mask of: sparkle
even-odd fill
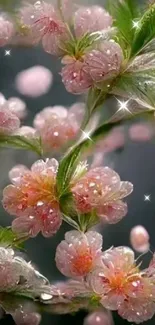
[[[88,140],[93,141],[91,137],[90,136],[91,132],[88,132],[81,130],[83,135],[83,139],[90,139]]]
[[[10,56],[11,54],[11,50],[5,50],[5,56]]]
[[[149,201],[150,203],[151,199],[151,195],[146,195],[148,194],[144,195],[144,201]]]
[[[130,100],[125,101],[121,101],[117,99],[117,100],[119,104],[119,108],[117,112],[124,111],[129,112],[127,113],[132,114],[129,109],[128,106],[128,104]]]
[[[138,21],[132,21],[133,28],[137,28],[137,30],[140,26],[140,22]]]

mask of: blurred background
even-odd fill
[[[0,49],[0,91],[4,94],[6,98],[16,96],[24,100],[28,109],[28,115],[24,123],[31,126],[34,115],[46,106],[62,105],[69,106],[79,100],[80,98],[67,93],[61,81],[60,73],[60,61],[46,53],[40,48],[14,48],[8,47]],[[135,225],[140,224],[144,225],[150,234],[151,242],[151,250],[155,251],[155,150],[155,138],[152,141],[144,143],[127,142],[124,149],[109,156],[109,165],[118,172],[122,180],[126,180],[131,181],[134,185],[134,193],[127,199],[129,210],[128,214],[121,222],[114,226],[112,225],[100,230],[103,235],[104,245],[104,250],[112,246],[129,245],[129,236],[131,228]],[[65,233],[69,228],[64,224],[54,238],[46,239],[40,235],[36,238],[28,241],[26,244],[27,253],[29,258],[51,282],[64,279],[55,266],[54,258],[57,245],[63,238]],[[41,65],[50,69],[53,73],[54,81],[52,86],[47,94],[37,98],[32,98],[23,96],[18,93],[15,87],[15,78],[18,72],[35,65]],[[1,191],[9,183],[8,174],[9,170],[16,164],[25,164],[29,166],[38,158],[34,154],[27,152],[8,149],[9,150],[1,150],[0,155],[0,185]],[[64,316],[43,314],[41,325],[54,325],[69,324],[82,325],[84,316],[87,314],[83,312],[76,315],[68,315]],[[6,214],[2,207],[0,209],[0,226],[8,226],[11,222],[11,217]],[[114,321],[116,325],[126,324],[128,323],[120,318],[114,313]],[[0,322],[0,324],[14,324],[13,320],[8,316]],[[104,1],[90,0],[86,2],[90,4],[99,3],[104,5]],[[144,259],[147,262],[151,257],[151,253],[148,253]],[[145,195],[150,195],[150,201],[145,201]],[[6,51],[11,50],[10,55],[6,55]],[[154,319],[147,324],[154,324]]]

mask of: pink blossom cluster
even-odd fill
[[[58,245],[56,252],[56,263],[59,270],[66,276],[74,278],[90,292],[92,296],[99,300],[103,307],[109,310],[118,310],[119,315],[131,322],[140,323],[153,317],[155,310],[154,296],[155,294],[155,278],[154,257],[147,269],[141,270],[135,259],[133,251],[127,247],[122,247],[112,248],[106,251],[102,252],[102,236],[98,233],[94,231],[89,231],[84,234],[77,231],[71,231],[65,234],[65,240]]]
[[[8,18],[0,17],[1,30],[0,39],[0,43],[3,47],[7,43],[27,45],[36,45],[41,42],[45,51],[53,55],[61,56],[64,66],[61,73],[62,80],[67,90],[72,93],[79,94],[84,92],[95,84],[102,84],[103,81],[111,79],[116,76],[120,71],[123,59],[123,55],[121,47],[107,36],[107,40],[102,34],[106,31],[110,31],[113,22],[112,18],[106,10],[97,5],[88,7],[82,6],[75,10],[68,10],[68,1],[62,3],[62,5],[59,9],[55,6],[44,1],[38,1],[33,4],[27,3],[21,6],[16,17],[17,20],[14,26]],[[31,89],[24,85],[24,92],[26,88],[31,95]],[[70,8],[73,6],[69,4]],[[20,84],[19,87],[23,88]]]
[[[24,118],[26,114],[26,106],[24,102],[18,98],[14,97],[12,97],[7,100],[5,98],[1,93],[0,95],[0,134],[5,135],[13,134],[13,133],[17,131],[20,126],[20,119]]]
[[[40,160],[34,163],[30,170],[25,166],[22,165],[16,166],[8,173],[13,184],[6,187],[3,192],[3,208],[10,214],[16,216],[16,217],[12,224],[13,231],[20,233],[29,234],[29,236],[34,237],[41,231],[45,237],[49,237],[57,232],[62,222],[62,217],[59,205],[59,198],[57,197],[56,178],[58,167],[58,162],[54,159],[47,159],[46,161]],[[118,174],[108,167],[101,167],[87,171],[83,177],[73,179],[70,185],[71,189],[70,190],[73,195],[75,207],[79,213],[84,214],[95,212],[101,219],[103,221],[110,223],[116,223],[122,219],[127,213],[127,205],[121,200],[131,193],[133,189],[132,183],[126,182],[121,182]]]

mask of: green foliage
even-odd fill
[[[23,249],[23,243],[24,239],[22,238],[16,237],[18,236],[14,233],[13,233],[11,228],[6,228],[0,227],[0,246],[9,247],[17,249]]]
[[[81,149],[81,144],[78,145],[72,149],[71,150],[61,161],[59,165],[59,167],[57,175],[57,186],[58,196],[60,197],[66,193],[68,190],[69,192],[69,186],[72,176],[74,173],[77,167],[78,162],[80,157]]]
[[[125,47],[128,46],[129,48],[130,51],[130,47],[132,43],[135,31],[133,27],[133,23],[137,18],[139,14],[138,11],[137,1],[135,0],[122,0],[124,1],[116,0],[108,0],[108,9],[110,13],[114,19],[114,26],[116,26],[118,30],[118,41],[121,45]]]
[[[124,73],[118,78],[116,83],[111,92],[113,94],[118,95],[124,97],[128,99],[133,99],[137,100],[142,103],[144,108],[153,109],[155,108],[155,53],[151,52],[136,57],[128,67]]]
[[[28,150],[32,151],[36,153],[40,156],[42,156],[42,151],[41,142],[40,138],[36,138],[28,139],[27,137],[15,135],[16,136],[8,135],[0,135],[0,147],[7,148],[14,148]]]
[[[141,18],[138,23],[138,27],[135,34],[132,46],[130,57],[132,57],[136,55],[141,52],[146,45],[154,38],[155,38],[155,4],[152,4],[149,8],[144,14]]]

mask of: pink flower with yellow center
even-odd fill
[[[71,231],[65,234],[65,240],[60,243],[57,248],[56,253],[56,263],[58,268],[65,276],[74,278],[79,277],[85,277],[88,273],[92,271],[95,266],[100,265],[101,261],[102,237],[101,235],[94,231],[90,231],[84,234],[77,231]]]
[[[97,269],[88,277],[90,285],[95,293],[101,297],[101,302],[105,308],[112,310],[117,310],[122,316],[130,321],[139,322],[143,321],[150,318],[154,314],[155,310],[155,305],[152,298],[152,285],[146,272],[141,272],[139,268],[136,264],[133,251],[126,247],[120,247],[116,248],[113,248],[103,253],[103,263],[102,267]],[[138,315],[138,309],[141,302],[141,309]],[[143,313],[142,310],[142,305],[143,307]]]
[[[13,184],[6,187],[3,192],[3,205],[5,209],[8,213],[16,216],[17,218],[13,221],[12,226],[13,230],[19,233],[27,234],[32,237],[34,237],[41,231],[45,237],[49,237],[56,233],[59,228],[61,224],[61,217],[58,200],[56,196],[56,175],[58,166],[58,162],[54,159],[47,159],[46,161],[40,160],[33,164],[30,170],[23,166],[16,167],[10,172],[10,176]]]
[[[73,194],[76,207],[79,212],[83,213],[87,213],[91,212],[95,210],[97,214],[101,219],[102,221],[110,223],[116,223],[122,219],[126,215],[127,211],[127,205],[121,200],[127,196],[131,193],[133,189],[133,185],[129,182],[122,182],[119,176],[116,172],[111,169],[107,167],[98,167],[89,170],[83,177],[79,179],[77,183],[73,186],[71,190]]]

